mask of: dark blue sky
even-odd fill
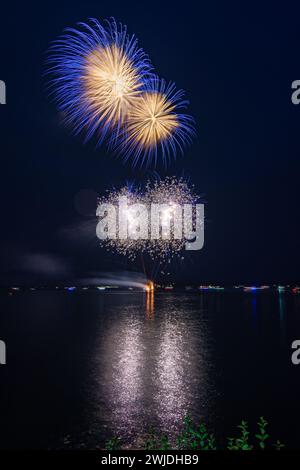
[[[93,221],[79,217],[74,207],[74,198],[81,189],[90,189],[101,192],[113,185],[117,186],[131,178],[144,179],[147,175],[135,172],[110,156],[105,147],[95,150],[93,142],[85,146],[60,124],[55,106],[48,100],[43,76],[45,53],[49,44],[66,27],[91,17],[100,19],[111,16],[128,25],[129,32],[137,34],[140,44],[150,56],[158,74],[185,89],[191,104],[190,110],[197,122],[197,140],[166,172],[171,175],[188,175],[207,202],[206,211],[205,247],[201,252],[193,254],[176,272],[177,279],[189,282],[295,282],[300,280],[299,266],[300,262],[299,232],[300,108],[291,103],[291,82],[300,78],[300,5],[288,2],[279,7],[272,3],[252,2],[247,6],[225,2],[180,2],[86,1],[44,1],[38,6],[25,2],[22,6],[8,1],[1,13],[1,32],[0,80],[6,80],[8,105],[0,107],[1,197],[1,283],[5,283],[12,275],[27,273],[21,265],[24,258],[36,253],[57,257],[66,261],[70,270],[80,276],[91,271],[134,267],[115,257],[104,253],[96,244]],[[89,234],[83,237],[82,225],[91,227]]]

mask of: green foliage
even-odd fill
[[[168,437],[167,435],[163,435],[160,440],[160,450],[167,450],[171,449]]]
[[[255,434],[255,436],[259,442],[259,445],[260,449],[264,450],[266,446],[265,441],[269,438],[269,434],[267,434],[266,429],[268,422],[262,417],[260,417],[258,423],[259,433]]]
[[[280,450],[285,447],[284,443],[283,445],[278,439],[275,444],[272,446],[274,446],[276,450]]]
[[[168,436],[166,435],[159,436],[155,434],[155,430],[151,427],[150,430],[146,440],[145,441],[144,446],[145,450],[167,450],[171,449]]]
[[[216,450],[215,439],[214,435],[208,433],[205,423],[201,423],[197,428],[193,423],[190,417],[186,415],[183,421],[184,426],[183,431],[179,435],[177,439],[177,445],[178,449],[187,450]]]
[[[154,429],[150,427],[150,430],[144,445],[145,450],[167,450],[171,449],[168,436],[165,433],[161,436],[156,435]]]
[[[242,421],[240,425],[238,425],[238,429],[240,430],[240,434],[239,437],[235,438],[228,438],[228,444],[227,449],[230,450],[248,451],[253,449],[253,446],[249,445],[249,437],[248,424],[246,421]]]
[[[223,447],[217,446],[214,434],[210,433],[204,423],[196,426],[189,415],[186,415],[183,420],[183,427],[178,436],[158,435],[152,427],[144,442],[143,448],[147,450],[168,450],[172,449],[187,450],[216,450]],[[258,421],[258,432],[252,438],[249,429],[248,422],[243,420],[237,427],[238,432],[237,436],[228,438],[226,449],[232,451],[248,451],[257,448],[263,450],[267,447],[267,443],[270,437],[267,431],[268,422],[261,416]],[[106,445],[106,450],[117,450],[121,448],[122,443],[119,438],[113,437]],[[274,444],[269,446],[269,448],[273,447],[277,450],[281,450],[284,446],[278,439]],[[257,446],[254,445],[257,441]]]
[[[111,438],[106,444],[105,449],[111,451],[119,450],[121,447],[122,442],[119,438],[115,437]]]
[[[155,432],[154,428],[151,427],[149,431],[149,435],[148,435],[144,445],[145,450],[157,450],[159,446],[158,444],[157,437],[155,434]]]

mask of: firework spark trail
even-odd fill
[[[106,196],[99,198],[99,205],[104,204],[118,205],[120,197],[126,196],[128,203],[128,229],[134,220],[131,221],[130,209],[130,205],[135,204],[142,204],[150,208],[150,204],[166,204],[170,206],[165,211],[163,217],[172,224],[173,210],[175,205],[193,204],[194,206],[199,200],[199,196],[194,193],[193,185],[191,188],[183,178],[167,177],[165,179],[153,182],[148,181],[143,192],[139,188],[135,188],[131,186],[126,186],[118,190],[109,191]],[[160,262],[169,262],[174,256],[178,256],[182,257],[182,253],[185,248],[186,238],[177,239],[173,236],[166,239],[161,238],[153,239],[148,232],[149,237],[145,239],[120,238],[118,237],[99,240],[100,245],[109,251],[126,256],[130,260],[134,260],[139,254],[144,253],[148,255],[154,260],[160,260]],[[118,232],[118,220],[117,222],[117,234]],[[109,220],[108,223],[114,222]]]
[[[49,58],[49,72],[53,77],[49,85],[59,109],[65,113],[67,123],[71,125],[75,134],[85,133],[85,142],[96,134],[99,145],[107,136],[109,131],[114,131],[114,138],[116,138],[130,107],[133,105],[152,67],[148,58],[142,49],[138,47],[136,37],[128,37],[126,25],[118,24],[114,19],[106,20],[103,27],[96,19],[91,19],[90,24],[78,23],[78,29],[67,28],[64,35],[55,42],[50,49]]]
[[[184,99],[184,92],[181,90],[176,90],[174,83],[167,83],[162,79],[152,77],[144,85],[142,93],[139,94],[133,106],[129,109],[123,132],[121,133],[118,145],[117,150],[123,153],[125,160],[131,159],[134,166],[148,166],[153,162],[156,166],[159,155],[167,166],[171,156],[176,156],[177,150],[182,153],[185,146],[190,143],[195,134],[194,125],[194,121],[192,117],[181,112],[181,109],[185,109],[188,105],[188,101]]]

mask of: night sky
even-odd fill
[[[144,181],[152,172],[135,171],[110,155],[105,146],[95,149],[95,140],[85,145],[62,125],[55,106],[50,100],[45,89],[45,55],[49,44],[67,27],[91,17],[101,19],[112,16],[127,25],[129,32],[137,35],[140,45],[149,55],[158,74],[185,90],[190,103],[189,111],[196,118],[197,140],[166,170],[158,168],[159,173],[189,177],[206,202],[205,247],[199,252],[190,253],[184,265],[173,266],[175,279],[184,282],[254,283],[299,282],[300,242],[299,231],[300,107],[291,103],[291,83],[300,78],[300,4],[252,3],[247,6],[225,2],[154,1],[145,3],[129,1],[44,1],[37,5],[26,2],[14,5],[12,1],[1,6],[0,54],[0,79],[7,83],[7,106],[0,106],[1,198],[1,245],[0,284],[6,284],[14,280],[27,281],[31,276],[49,278],[84,277],[100,271],[140,268],[119,257],[108,254],[97,246],[95,217],[78,213],[78,193],[84,189],[99,193],[132,179]]]

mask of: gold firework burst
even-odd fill
[[[173,112],[175,108],[174,104],[170,101],[161,92],[145,92],[135,101],[135,106],[130,109],[127,120],[127,125],[128,139],[130,143],[134,142],[138,145],[148,148],[155,147],[170,136],[179,125],[176,114]]]
[[[104,121],[111,127],[122,124],[130,109],[135,103],[137,99],[141,85],[139,73],[127,56],[122,48],[114,44],[104,47],[99,47],[92,51],[87,57],[82,78],[84,83],[84,100],[88,104],[90,115],[93,119]]]

